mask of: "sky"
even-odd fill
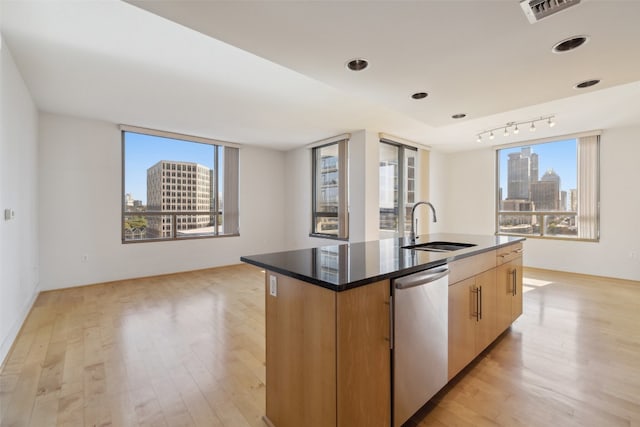
[[[530,146],[533,153],[537,153],[539,158],[539,180],[548,169],[553,169],[555,173],[559,175],[561,179],[561,191],[568,191],[576,188],[577,174],[577,139],[564,140],[541,144],[534,144]],[[503,188],[503,196],[506,197],[507,193],[507,164],[508,154],[516,152],[520,152],[522,147],[516,147],[512,148],[499,150],[500,166],[500,187]]]
[[[146,191],[147,169],[161,160],[165,160],[195,162],[213,169],[214,161],[214,145],[190,142],[129,132],[125,132],[125,193],[131,193],[134,200],[141,200],[146,206]]]

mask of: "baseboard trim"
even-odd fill
[[[25,324],[27,318],[32,310],[36,300],[40,293],[39,285],[36,285],[33,293],[21,311],[19,316],[15,320],[7,336],[3,337],[2,342],[0,345],[0,372],[4,369],[6,361],[7,361],[14,347],[16,338],[17,338]]]
[[[628,284],[632,284],[636,285],[640,282],[635,280],[606,276],[588,274],[557,270],[535,267],[523,266],[523,270],[525,274],[528,272],[532,273],[551,274],[563,275],[568,276],[577,277],[585,279],[589,279],[593,280],[602,279]]]
[[[269,427],[275,427],[275,426],[269,419],[266,415],[263,415],[262,419],[265,424]]]

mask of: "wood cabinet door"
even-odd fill
[[[523,280],[522,257],[520,256],[512,260],[497,267],[497,276],[496,280],[497,288],[496,311],[496,326],[498,334],[505,330],[522,314],[523,306]]]
[[[511,322],[515,321],[523,312],[523,275],[522,260],[522,256],[521,256],[509,262],[515,270],[516,277],[515,278],[515,294],[512,298]]]
[[[267,271],[266,281],[266,417],[272,425],[280,427],[296,427],[300,426],[319,427],[335,425],[337,412],[336,403],[336,314],[335,292],[279,274]],[[270,293],[270,276],[277,277],[277,293],[274,297]]]
[[[448,304],[449,328],[448,351],[448,378],[451,379],[470,362],[472,361],[476,354],[475,349],[476,307],[475,278],[473,277],[449,286]]]
[[[391,423],[391,352],[389,344],[390,334],[390,284],[387,280],[337,293],[337,427],[366,426],[388,427]]]
[[[475,348],[475,353],[478,354],[482,351],[497,337],[496,317],[496,270],[492,269],[480,274],[475,277],[475,286],[479,291],[478,297],[480,302],[479,307],[480,314],[476,323]]]
[[[509,327],[512,322],[513,278],[513,272],[514,268],[510,261],[501,265],[496,268],[496,328],[498,335]]]

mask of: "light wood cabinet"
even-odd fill
[[[449,286],[449,314],[448,379],[452,378],[469,363],[496,338],[496,272],[494,268]]]
[[[523,248],[522,243],[518,242],[485,253],[455,261],[449,265],[451,269],[449,292],[449,363],[448,372],[450,380],[491,343],[522,314],[522,258]]]
[[[503,263],[496,268],[497,272],[497,298],[496,302],[497,316],[497,325],[498,333],[502,333],[505,330],[522,314],[523,304],[523,297],[522,293],[523,289],[522,260],[522,256],[519,255],[509,261]]]
[[[332,426],[346,427],[360,425],[388,427],[390,423],[391,398],[391,382],[389,336],[390,329],[389,284],[387,280],[341,292],[336,292],[272,272],[266,273],[266,423],[277,427]],[[277,296],[270,295],[269,276],[277,277]]]
[[[267,270],[266,277],[266,413],[264,420],[270,426],[280,427],[371,426],[389,427],[391,423],[391,397],[392,391],[390,336],[391,332],[390,281],[385,280],[344,291],[338,292]],[[448,379],[452,378],[464,368],[522,313],[522,243],[517,243],[450,262],[448,306]],[[277,295],[271,295],[270,276],[277,279]]]

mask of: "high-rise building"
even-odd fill
[[[570,189],[569,192],[569,205],[570,211],[575,212],[577,211],[577,189]]]
[[[317,201],[318,205],[316,209],[320,212],[326,212],[337,213],[339,204],[339,184],[338,157],[336,152],[336,155],[333,154],[323,155],[320,160],[320,173],[317,179],[319,179],[318,186],[319,197]],[[323,217],[319,219],[318,229],[326,232],[331,230],[338,231],[338,221],[337,217]]]
[[[530,187],[531,183],[537,181],[538,167],[538,155],[531,152],[531,147],[523,147],[519,153],[509,153],[508,165],[507,200],[530,200]]]
[[[183,211],[188,212],[212,212],[214,183],[213,178],[215,174],[207,167],[196,163],[162,160],[147,169],[147,210],[153,212]],[[207,227],[213,225],[214,215],[193,215],[185,214],[175,216],[175,224],[171,215],[155,216],[150,216],[147,231],[147,237],[170,238],[175,227],[176,232]]]
[[[531,199],[534,204],[536,211],[544,211],[559,210],[560,206],[560,177],[551,168],[541,177],[539,181],[531,184]]]

